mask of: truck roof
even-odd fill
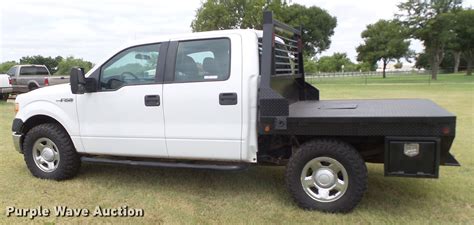
[[[176,34],[166,35],[161,35],[153,37],[134,40],[127,43],[126,42],[126,46],[140,45],[145,44],[160,42],[172,40],[177,39],[193,39],[201,37],[205,38],[206,37],[212,36],[212,37],[221,35],[223,36],[231,34],[255,34],[259,37],[262,37],[264,31],[252,29],[229,29],[227,30],[207,31],[203,32],[187,33]]]
[[[19,65],[15,65],[17,66],[21,66],[19,67],[24,66],[30,66],[43,67],[47,67],[45,65],[33,64],[21,64]]]

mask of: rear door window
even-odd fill
[[[230,40],[226,38],[220,38],[217,39],[185,41],[179,42],[178,46],[174,78],[175,82],[188,82],[211,81],[217,81],[228,80],[230,73]]]

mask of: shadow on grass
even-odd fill
[[[408,212],[422,211],[433,206],[425,204],[427,198],[437,198],[436,193],[443,192],[437,184],[439,180],[432,179],[428,179],[393,177],[385,177],[383,173],[383,165],[377,165],[377,167],[372,166],[369,168],[368,185],[368,189],[358,209],[376,214],[389,214],[392,216],[404,216]]]
[[[210,195],[220,198],[224,196],[247,195],[275,201],[282,206],[296,208],[285,188],[284,181],[284,167],[271,167],[257,166],[251,167],[247,170],[234,172],[187,169],[158,168],[125,166],[84,164],[78,177],[83,182],[92,182],[94,186],[99,185],[104,185],[108,187],[119,188],[124,186],[146,192],[163,191],[180,193],[182,191],[201,197],[206,197]],[[387,210],[402,213],[407,210],[418,209],[424,206],[416,203],[429,196],[425,191],[422,180],[410,178],[383,177],[383,171],[377,168],[369,168],[368,190],[357,210],[385,213]]]

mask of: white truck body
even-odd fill
[[[257,32],[253,30],[226,30],[158,38],[148,41],[135,42],[132,46],[171,41],[183,41],[195,39],[229,38],[231,45],[231,65],[243,65],[231,67],[229,79],[221,81],[172,83],[167,84],[135,85],[125,86],[117,90],[75,95],[71,93],[69,85],[58,85],[40,89],[18,96],[16,101],[20,109],[15,117],[25,121],[36,115],[45,115],[53,118],[63,125],[70,136],[78,152],[90,154],[181,159],[194,159],[228,161],[257,162],[257,108],[258,66],[257,37]],[[221,92],[230,92],[237,93],[238,101],[236,105],[219,105],[218,97]],[[143,103],[143,95],[161,95],[161,107],[146,107]],[[99,63],[85,75],[88,76],[101,68],[106,61]]]
[[[12,92],[12,87],[11,83],[10,76],[6,74],[0,74],[0,94],[3,98],[3,96],[8,96],[8,94]]]

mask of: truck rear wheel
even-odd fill
[[[328,212],[350,212],[360,201],[367,188],[367,169],[363,160],[357,151],[353,147],[346,143],[334,140],[312,140],[301,145],[299,150],[292,155],[287,166],[286,175],[286,185],[292,197],[299,206],[306,209],[323,211]]]
[[[38,87],[36,84],[32,83],[28,85],[28,90],[30,91],[32,91],[39,88]]]
[[[51,123],[41,124],[33,128],[26,134],[23,147],[24,159],[30,172],[36,177],[45,179],[62,180],[70,178],[74,176],[78,173],[80,166],[80,158],[75,149],[72,142],[67,133],[62,127],[57,124]]]

